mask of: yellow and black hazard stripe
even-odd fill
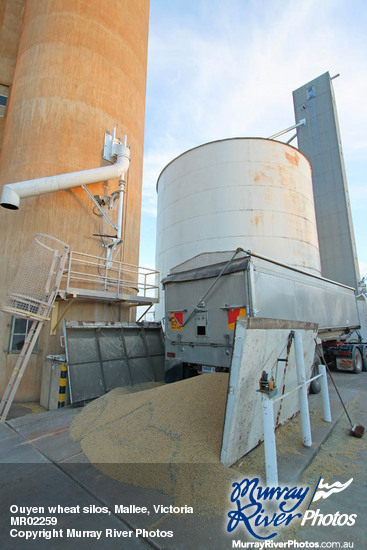
[[[67,365],[63,363],[61,366],[60,381],[59,387],[59,391],[58,408],[61,408],[65,406],[66,387],[67,381]]]

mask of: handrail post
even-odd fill
[[[120,287],[121,271],[121,264],[122,266],[121,262],[119,262],[118,273],[117,291],[117,298],[119,295],[120,291]]]
[[[332,421],[330,406],[329,394],[326,369],[325,365],[321,364],[319,366],[319,371],[322,376],[320,377],[321,385],[321,390],[323,405],[323,409],[324,419],[327,423]]]
[[[265,470],[266,468],[266,480],[267,486],[272,487],[278,486],[278,472],[277,465],[276,442],[275,435],[274,416],[273,403],[271,398],[266,393],[262,393],[262,409],[264,432]]]
[[[72,256],[73,252],[71,249],[69,252],[68,264],[68,268],[66,286],[66,292],[68,292],[70,285],[70,276],[71,270]]]
[[[104,290],[107,291],[107,281],[108,273],[109,261],[106,260],[105,263],[105,267],[104,284]]]
[[[302,429],[303,441],[304,446],[308,447],[312,447],[312,442],[310,420],[307,389],[305,372],[304,355],[302,337],[300,331],[295,331],[294,339],[295,343],[295,350],[298,384],[303,384],[299,389],[300,409]]]

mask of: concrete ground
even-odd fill
[[[65,408],[60,410],[19,416],[0,425],[0,463],[1,512],[0,519],[1,549],[6,550],[54,548],[72,549],[115,548],[123,549],[148,548],[176,550],[206,549],[219,550],[233,548],[232,541],[254,541],[242,525],[230,535],[226,529],[227,521],[226,512],[207,514],[177,514],[153,508],[158,505],[168,506],[174,503],[169,495],[152,490],[122,483],[102,474],[100,470],[89,462],[78,442],[70,440],[68,428],[79,409]],[[312,425],[313,447],[305,448],[295,442],[282,445],[290,437],[295,437],[292,431],[299,421],[297,417],[290,426],[277,430],[279,484],[310,486],[309,493],[313,493],[320,476],[329,484],[338,481],[344,483],[353,477],[353,483],[345,490],[311,505],[310,510],[320,509],[319,514],[358,514],[354,526],[320,525],[309,520],[303,528],[297,519],[287,529],[279,528],[279,535],[273,541],[354,542],[354,548],[365,548],[367,532],[364,514],[366,507],[367,482],[365,465],[367,453],[367,434],[361,439],[351,437],[348,432],[349,425],[333,388],[329,383],[333,421],[330,425],[320,420]],[[355,423],[367,426],[367,372],[359,375],[338,372],[333,375]],[[250,475],[252,458],[252,453],[243,459],[238,473],[245,472],[240,479]],[[314,411],[321,411],[321,397],[310,395],[310,407]],[[115,505],[146,507],[149,514],[133,510],[116,510]],[[17,525],[17,518],[28,513],[30,518],[39,516],[40,520],[29,519],[26,525]],[[100,539],[86,537],[92,532],[102,532]],[[263,466],[251,476],[264,477]],[[261,445],[255,452],[260,456],[263,451]],[[47,509],[54,506],[61,507],[53,511]],[[164,537],[171,530],[174,536]],[[25,539],[26,534],[33,538]],[[312,418],[319,416],[314,412]],[[34,508],[25,510],[20,507]]]
[[[301,473],[300,482],[305,485],[315,486],[320,476],[330,485],[338,481],[344,483],[353,478],[351,485],[343,491],[331,495],[327,498],[312,503],[310,510],[315,512],[315,516],[297,529],[297,540],[313,542],[322,541],[338,541],[347,545],[343,547],[359,549],[367,548],[367,524],[365,517],[367,506],[367,432],[360,438],[353,437],[348,434],[350,425],[346,415],[342,413],[337,425],[310,465]],[[358,376],[338,373],[333,376],[342,395],[346,394],[348,388],[352,391],[358,390],[357,394],[347,408],[353,423],[363,426],[367,429],[367,373],[363,372]],[[341,524],[346,520],[346,515],[356,514],[355,524],[351,526],[323,525],[321,516],[323,515],[325,524],[329,523],[331,519],[330,515],[338,514],[343,517]]]

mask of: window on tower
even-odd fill
[[[8,352],[13,353],[20,353],[24,344],[26,338],[30,330],[33,320],[22,318],[16,317],[12,317],[11,322],[10,336],[9,347]],[[37,340],[33,353],[39,352],[39,340]]]
[[[9,92],[9,87],[5,85],[0,84],[0,117],[5,117],[6,108],[8,100]]]

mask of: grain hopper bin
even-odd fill
[[[312,186],[311,168],[308,160],[301,152],[289,145],[269,139],[253,138],[234,138],[207,143],[183,153],[164,168],[157,182],[158,201],[156,267],[164,276],[175,266],[199,254],[244,248],[272,258],[286,264],[317,275],[321,274]],[[163,304],[156,317],[163,318]]]

